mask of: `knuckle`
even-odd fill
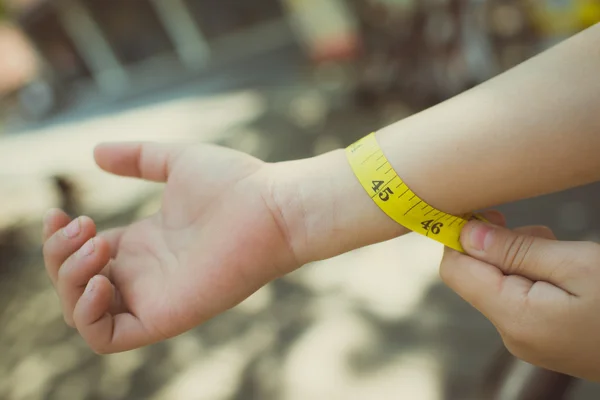
[[[82,329],[81,320],[79,323],[75,322],[75,325],[78,330],[90,349],[95,353],[101,355],[111,354],[109,343],[103,340],[93,340],[90,337],[89,326]],[[74,318],[77,319],[77,317]]]
[[[63,317],[66,324],[67,325],[72,328],[75,328],[75,324],[72,317],[69,316],[65,314]]]
[[[507,339],[508,338],[503,338],[503,342],[505,347],[509,352],[509,353],[515,357],[524,361],[528,361],[528,358],[527,351],[524,350],[522,346],[514,342]]]
[[[441,261],[440,266],[438,271],[440,278],[445,284],[450,285],[452,281],[455,274],[457,264],[460,262],[459,254],[450,250],[445,249],[443,257]]]
[[[75,310],[74,317],[75,325],[83,339],[92,352],[98,355],[106,355],[116,353],[113,349],[112,342],[110,338],[100,334],[93,326],[88,323],[84,323],[80,311]]]
[[[104,355],[111,354],[115,353],[112,348],[110,340],[90,340],[86,339],[86,341],[91,350],[95,353],[99,355]]]
[[[111,354],[107,346],[99,344],[96,344],[88,343],[92,351],[98,355],[106,355]]]
[[[523,271],[535,240],[534,237],[523,235],[512,235],[506,240],[503,251],[502,265],[508,268],[508,272],[512,274],[519,274]]]

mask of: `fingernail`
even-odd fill
[[[488,244],[490,240],[491,234],[494,230],[494,226],[490,224],[481,222],[473,221],[471,224],[468,234],[468,240],[467,245],[471,250],[480,251],[484,251]]]
[[[78,251],[78,255],[82,257],[85,257],[90,255],[94,252],[95,248],[95,245],[93,237],[92,239],[88,240]]]
[[[81,226],[80,219],[78,218],[74,220],[63,229],[63,232],[66,237],[71,239],[76,237],[77,236],[78,236],[81,231]]]

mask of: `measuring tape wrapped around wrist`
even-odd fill
[[[390,217],[395,221],[410,230],[431,238],[452,249],[465,253],[460,241],[460,235],[463,227],[471,219],[485,220],[482,216],[473,214],[462,216],[455,216],[436,209],[417,196],[397,174],[385,156],[376,139],[374,132],[348,147],[346,151],[347,157],[355,175],[372,200]]]

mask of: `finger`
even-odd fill
[[[71,218],[63,211],[59,209],[51,209],[45,214],[43,222],[43,243],[47,240],[55,233],[60,229],[65,227],[70,221],[71,223]]]
[[[98,275],[90,280],[84,293],[77,303],[73,316],[77,329],[89,346],[98,354],[104,354],[121,352],[141,347],[153,343],[153,338],[137,317],[129,313],[118,314],[114,316],[108,313],[111,302],[114,297],[113,287],[106,277]]]
[[[53,283],[56,284],[57,280],[58,271],[63,263],[88,240],[96,235],[96,228],[94,222],[88,217],[83,216],[71,221],[67,226],[56,231],[44,244],[43,253],[45,266],[50,277]]]
[[[489,319],[494,322],[504,307],[500,306],[499,298],[501,289],[505,276],[501,270],[494,266],[448,248],[444,252],[440,268],[440,275],[445,284]]]
[[[111,251],[111,258],[116,258],[118,251],[121,238],[126,228],[116,228],[108,230],[101,232],[98,236],[106,240],[108,244]]]
[[[99,145],[95,149],[94,154],[97,164],[106,171],[121,176],[134,177],[159,182],[165,182],[168,178],[172,165],[182,152],[184,148],[183,146],[154,143],[108,143]]]
[[[527,296],[531,299],[535,299],[540,300],[546,304],[548,304],[548,300],[554,299],[554,300],[558,301],[567,297],[572,294],[577,293],[577,289],[572,289],[575,293],[566,292],[562,289],[547,282],[541,281],[531,282],[531,287],[527,289]],[[526,227],[518,228],[515,231],[523,234],[556,241],[557,238],[551,229],[545,226],[530,226]]]
[[[450,249],[446,249],[440,271],[442,278],[448,286],[498,326],[503,321],[510,317],[512,310],[511,303],[517,308],[519,302],[528,296],[546,293],[545,297],[562,298],[565,292],[544,282],[536,282],[518,275],[506,275],[499,268]],[[542,226],[529,226],[515,229],[518,233],[554,240],[555,236],[549,228]],[[537,293],[531,293],[537,287]]]
[[[451,269],[449,266],[453,265],[460,260],[466,259],[470,257],[458,257],[459,253],[447,247],[444,250],[444,255],[440,270],[440,274],[442,278],[451,288],[455,286],[453,277],[459,275],[455,275],[455,269]],[[496,210],[488,210],[481,213],[482,216],[488,221],[499,226],[506,226],[506,220],[503,214]],[[486,282],[489,282],[495,278],[497,274],[493,268],[489,271],[482,271],[483,275],[478,278],[482,279]]]
[[[91,278],[100,273],[110,260],[110,249],[108,243],[102,238],[97,237],[89,240],[79,249],[67,259],[58,272],[57,289],[61,302],[64,318],[68,325],[74,326],[73,319],[73,311],[78,300],[82,295],[87,284]]]
[[[473,257],[499,268],[506,275],[518,275],[533,281],[545,281],[568,291],[572,293],[571,283],[574,277],[575,268],[561,268],[567,263],[572,264],[574,260],[581,259],[583,264],[589,258],[589,254],[583,258],[578,244],[557,241],[553,239],[548,239],[550,233],[546,231],[543,237],[538,237],[475,221],[471,221],[464,228],[461,235],[461,241],[466,252]],[[542,227],[529,228],[540,232]]]
[[[482,212],[483,217],[489,221],[489,222],[498,226],[506,226],[506,219],[502,213],[496,210],[489,210]]]
[[[545,226],[528,226],[514,229],[514,231],[525,235],[533,236],[550,240],[557,240],[556,236],[551,229]]]
[[[536,309],[535,315],[540,315],[540,310],[553,310],[566,303],[571,294],[560,288],[544,281],[535,282],[527,278],[516,275],[505,275],[503,271],[492,265],[449,249],[445,253],[442,263],[440,273],[445,283],[453,290],[487,317],[502,333],[503,329],[513,327],[519,327],[520,321],[518,315],[526,315],[531,307]],[[544,237],[553,241],[555,237],[550,228],[538,226],[517,228],[518,233]],[[541,305],[546,308],[540,309],[536,307]]]

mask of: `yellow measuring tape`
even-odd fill
[[[396,173],[384,154],[376,139],[375,132],[348,147],[346,151],[349,162],[356,176],[365,190],[372,199],[389,217],[410,230],[431,238],[450,248],[464,253],[460,240],[461,230],[468,221],[474,218],[485,221],[480,215],[469,214],[464,216],[455,216],[436,209],[417,196]]]

